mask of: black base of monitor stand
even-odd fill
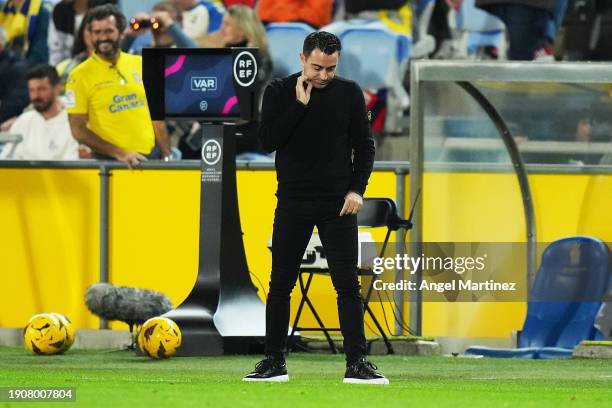
[[[198,275],[192,291],[179,307],[165,315],[178,323],[182,333],[182,345],[177,356],[194,356],[262,352],[265,333],[265,306],[257,294],[257,290],[250,279],[242,237],[237,199],[234,125],[203,125],[204,136],[202,154],[199,259]]]

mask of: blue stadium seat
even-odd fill
[[[456,27],[459,29],[471,32],[486,32],[501,31],[505,30],[505,26],[501,20],[495,16],[480,9],[475,6],[475,0],[464,0],[460,8],[456,13],[455,18]]]
[[[455,14],[455,26],[457,30],[464,32],[466,38],[464,39],[468,54],[473,54],[480,48],[487,46],[494,46],[499,49],[500,55],[504,55],[505,39],[505,25],[499,18],[480,9],[475,6],[475,0],[464,0],[459,10]]]
[[[571,356],[573,350],[582,340],[600,340],[602,336],[594,325],[596,316],[600,308],[612,274],[612,257],[606,244],[595,238],[581,236],[565,238],[554,242],[544,251],[541,264],[530,293],[527,314],[523,328],[518,337],[518,349],[497,349],[475,346],[467,349],[466,354],[494,357],[544,358],[555,358]]]
[[[386,130],[399,131],[399,121],[403,112],[409,106],[409,97],[403,86],[403,79],[407,69],[411,51],[411,37],[397,33],[388,28],[383,22],[375,20],[354,19],[350,20],[337,21],[321,29],[333,33],[339,37],[342,43],[342,51],[338,71],[339,75],[355,81],[364,89],[388,89]]]
[[[303,42],[305,37],[315,31],[312,27],[304,23],[289,22],[287,23],[271,23],[266,27],[267,35],[273,66],[273,77],[283,77],[301,71],[302,69],[299,59],[299,55],[302,51]]]
[[[481,32],[469,32],[467,40],[467,50],[468,54],[472,54],[476,53],[479,49],[488,46],[492,46],[496,47],[502,51],[504,51],[499,48],[505,46],[504,31],[486,31]]]
[[[381,89],[395,86],[405,72],[410,54],[411,41],[410,37],[395,33],[380,21],[374,21],[359,19],[340,21],[331,24],[321,29],[336,34],[340,39],[343,47],[340,60],[339,71],[340,75],[356,81],[363,88]]]

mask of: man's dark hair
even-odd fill
[[[303,53],[306,58],[311,54],[314,49],[318,49],[329,56],[337,51],[341,52],[341,43],[338,37],[331,33],[323,31],[318,31],[310,34],[305,38],[303,46]]]
[[[26,77],[28,81],[32,79],[42,79],[47,78],[52,86],[54,86],[60,83],[60,78],[57,71],[55,67],[46,64],[36,65],[27,72]]]
[[[98,21],[103,20],[111,16],[115,17],[117,27],[120,33],[123,33],[127,26],[127,20],[118,7],[113,4],[106,4],[97,6],[89,10],[87,14],[87,19],[84,23],[86,24],[86,28],[91,32],[91,25],[92,21]]]

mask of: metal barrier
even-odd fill
[[[128,168],[120,162],[87,160],[50,162],[42,161],[0,161],[0,168],[45,169],[98,169],[100,198],[99,206],[100,248],[99,278],[102,283],[108,281],[109,245],[109,197],[110,177],[113,170],[124,170]],[[411,173],[411,166],[409,162],[375,162],[374,171],[391,172],[395,173],[395,186],[396,190],[395,199],[400,216],[406,217],[410,203],[405,200],[406,194],[406,177]],[[526,165],[527,172],[533,174],[612,174],[612,166],[570,166],[548,165]],[[430,167],[430,171],[441,172],[455,171],[497,173],[505,173],[512,171],[506,166],[493,164],[485,166],[468,163],[440,163]],[[137,169],[141,170],[181,170],[200,171],[200,161],[184,161],[171,162],[149,161],[141,164]],[[274,171],[274,164],[269,162],[257,162],[237,161],[238,170],[265,171]],[[404,298],[404,291],[396,291],[395,296],[396,307],[399,311],[399,322],[395,323],[395,334],[402,334],[403,330],[400,323],[406,320],[401,306],[408,300]],[[401,239],[396,239],[396,254],[403,254],[404,246]],[[396,271],[396,281],[403,279],[403,271]],[[416,328],[414,320],[410,319],[410,328]],[[107,327],[106,322],[101,322],[101,328]],[[413,306],[410,310],[417,309]]]
[[[515,140],[502,116],[491,101],[474,84],[487,82],[496,84],[511,83],[515,86],[519,83],[605,84],[612,84],[612,64],[604,63],[555,63],[537,64],[526,62],[489,62],[417,60],[411,64],[411,146],[410,150],[411,174],[410,196],[412,201],[423,188],[423,178],[425,158],[425,105],[430,95],[426,95],[425,84],[440,83],[457,85],[476,102],[496,128],[509,156],[521,190],[525,215],[528,247],[527,262],[528,282],[532,282],[535,274],[536,258],[535,218],[532,199],[527,175],[533,167],[524,165]],[[412,254],[420,254],[423,231],[422,218],[423,208],[421,202],[416,202],[414,218],[414,227],[410,233],[411,243],[410,250]],[[414,328],[417,335],[421,335],[422,317],[422,297],[419,291],[411,292],[410,327]],[[457,172],[470,165],[463,164],[446,163],[442,165]],[[421,278],[421,270],[412,276],[413,281],[418,282]],[[599,172],[607,172],[606,167],[598,167]],[[579,170],[570,166],[568,170],[572,171]],[[578,89],[582,85],[575,85]]]

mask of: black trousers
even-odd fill
[[[366,345],[363,316],[364,310],[357,273],[358,244],[357,221],[355,215],[338,216],[345,199],[323,199],[311,200],[279,198],[274,221],[272,245],[272,271],[266,307],[266,355],[283,358],[286,345],[290,314],[290,294],[296,283],[300,268],[300,263],[314,228],[316,225],[325,252],[333,285],[336,291],[340,325],[344,340],[344,349],[347,357],[347,361],[351,362],[366,354]]]
[[[486,10],[497,16],[503,21],[506,26],[509,40],[508,60],[525,60],[530,61],[534,59],[534,55],[538,45],[545,39],[546,29],[550,16],[546,10],[519,4],[496,4],[491,6]]]

